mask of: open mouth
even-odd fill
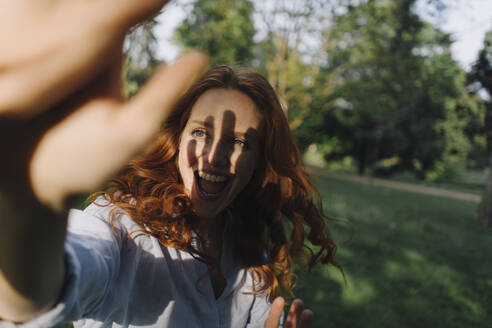
[[[206,199],[212,199],[217,198],[224,189],[225,189],[229,182],[230,178],[229,176],[220,174],[215,174],[199,171],[194,172],[197,188],[201,196]]]

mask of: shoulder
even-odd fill
[[[128,247],[140,250],[147,250],[156,248],[157,241],[149,234],[144,232],[149,230],[144,226],[137,223],[122,209],[102,197],[99,197],[82,211],[73,209],[69,215],[69,224],[68,231],[78,234],[88,234],[99,239],[115,239],[118,243],[127,245]],[[128,243],[131,239],[132,243]]]
[[[68,216],[68,231],[77,233],[78,234],[88,234],[102,237],[110,232],[117,237],[126,238],[129,232],[142,229],[143,228],[136,223],[120,208],[101,197],[99,197],[92,203],[83,210],[71,209]]]

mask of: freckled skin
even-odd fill
[[[250,181],[259,161],[260,145],[259,129],[261,122],[261,116],[255,103],[246,95],[237,90],[223,89],[211,89],[202,94],[193,106],[190,117],[182,133],[179,147],[178,166],[186,191],[190,197],[195,213],[201,218],[214,218],[228,206]],[[205,199],[199,194],[195,176],[195,170],[201,171],[205,170],[212,171],[220,175],[227,175],[228,179],[226,186],[215,199]]]

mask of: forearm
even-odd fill
[[[63,247],[66,230],[66,215],[59,215],[54,213],[38,203],[29,193],[19,193],[10,187],[0,186],[0,318],[10,321],[22,322],[30,319],[49,309],[59,297],[63,281]],[[14,195],[23,194],[23,198]]]

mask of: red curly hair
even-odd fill
[[[193,212],[190,200],[185,192],[177,166],[177,156],[180,137],[190,115],[193,106],[199,97],[208,90],[218,88],[237,90],[250,97],[259,109],[263,121],[261,135],[262,154],[260,164],[249,183],[231,204],[236,214],[232,226],[233,253],[250,271],[256,282],[254,293],[266,293],[271,300],[279,294],[279,284],[292,295],[293,281],[292,264],[303,263],[309,272],[316,263],[330,263],[340,268],[334,257],[336,245],[326,225],[318,192],[312,184],[304,167],[286,118],[273,88],[263,76],[245,68],[231,68],[227,66],[218,66],[208,72],[187,91],[170,115],[154,145],[144,154],[130,163],[117,178],[113,180],[104,195],[111,203],[122,209],[138,224],[147,228],[144,232],[157,238],[161,244],[186,251],[206,262],[214,261],[199,252],[193,239]],[[313,246],[315,250],[306,244],[306,237]]]

